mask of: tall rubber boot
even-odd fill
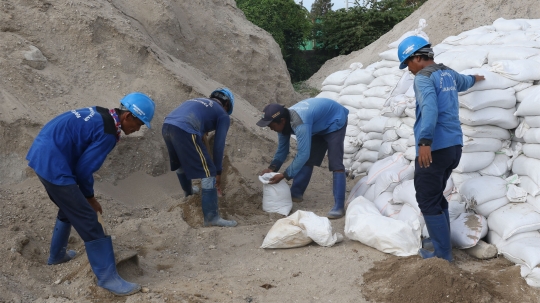
[[[432,240],[431,238],[426,238],[422,240],[422,248],[425,250],[433,251],[434,250]],[[444,213],[448,223],[449,229],[450,227],[449,213],[448,209],[442,209],[443,213]],[[450,233],[451,235],[451,231],[450,229]]]
[[[346,179],[345,172],[333,172],[333,193],[335,202],[334,206],[326,216],[330,219],[335,219],[343,217],[345,214],[344,204],[345,200],[346,183]]]
[[[217,188],[207,189],[202,188],[202,209],[204,217],[204,226],[211,226],[232,227],[236,226],[237,222],[233,220],[226,220],[220,217],[218,207],[218,201]]]
[[[66,250],[69,237],[71,230],[71,224],[63,222],[57,219],[55,225],[51,241],[50,251],[50,255],[48,259],[48,265],[54,265],[59,264],[70,261],[77,253],[73,250]]]
[[[290,189],[291,193],[292,201],[297,202],[303,202],[303,195],[306,190],[311,178],[313,170],[313,166],[306,166],[308,165],[302,167],[298,173],[293,177],[293,182]]]
[[[436,257],[444,259],[450,262],[454,261],[453,260],[452,253],[452,249],[450,235],[450,230],[448,222],[444,213],[440,213],[442,214],[428,216],[424,215],[424,219],[434,248],[434,252],[431,252],[424,249],[420,249],[419,253],[424,259],[429,258]]]
[[[119,276],[116,267],[112,241],[109,235],[107,237],[89,242],[85,242],[86,251],[92,269],[97,278],[97,285],[119,296],[125,296],[133,294],[137,292],[141,289],[141,286],[135,283],[127,282]]]

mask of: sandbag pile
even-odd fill
[[[487,234],[489,242],[496,246],[499,253],[522,267],[521,273],[529,285],[540,287],[540,186],[540,65],[540,20],[507,20],[500,18],[491,25],[477,28],[446,39],[434,48],[436,63],[442,63],[464,74],[480,74],[487,78],[467,91],[459,94],[459,114],[464,136],[463,157],[448,182],[445,194],[450,206],[452,241],[454,247],[465,248],[473,246]],[[366,122],[356,122],[362,136],[355,139],[356,149],[351,148],[350,156],[345,162],[347,168],[355,175],[367,173],[351,191],[347,204],[355,210],[351,216],[372,216],[374,206],[382,216],[406,223],[417,236],[418,224],[423,225],[423,219],[416,202],[412,174],[406,163],[397,158],[413,161],[415,156],[413,132],[415,103],[411,74],[406,72],[386,95],[386,100],[379,114]],[[361,237],[350,227],[356,225],[351,220],[345,232],[347,236],[396,255],[395,246],[392,250],[369,237]],[[386,173],[382,168],[400,163],[407,178]],[[385,65],[397,59],[396,46],[380,54]],[[384,75],[374,73],[374,81],[382,76],[397,75],[390,67]],[[378,125],[377,131],[366,132],[366,126]],[[383,182],[384,176],[390,178],[393,182]],[[388,144],[392,147],[392,152],[385,152]],[[409,243],[413,247],[419,243],[415,240]],[[397,242],[399,247],[411,247]],[[360,108],[355,108],[357,112],[366,113]],[[384,219],[386,225],[393,221]],[[424,227],[422,235],[428,236]]]

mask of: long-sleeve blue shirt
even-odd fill
[[[116,144],[116,129],[114,120],[107,109],[95,106],[70,111],[57,116],[45,125],[35,139],[26,157],[29,162],[29,166],[41,177],[49,182],[60,186],[77,184],[85,197],[92,197],[94,193],[93,186],[94,182],[93,175],[102,165],[107,156]]]
[[[418,155],[418,143],[422,142],[431,143],[431,150],[433,151],[457,145],[463,145],[463,136],[460,124],[459,115],[459,111],[458,92],[465,91],[474,85],[475,81],[475,77],[471,75],[462,75],[442,64],[434,64],[426,67],[418,72],[414,80],[414,89],[416,97],[416,121],[414,125],[414,134],[416,142],[416,154]]]
[[[349,111],[344,107],[335,101],[327,98],[311,98],[299,102],[289,108],[292,132],[296,135],[297,143],[297,154],[289,166],[284,173],[287,178],[293,178],[305,164],[310,156],[312,135],[324,135],[341,129],[347,122],[347,118]],[[278,132],[278,148],[272,161],[272,165],[279,169],[286,159],[289,152],[290,142],[290,135],[284,135]],[[295,115],[300,118],[295,118]]]
[[[213,162],[216,168],[216,172],[219,176],[222,171],[222,165],[226,138],[230,123],[230,117],[219,102],[206,98],[197,98],[188,100],[183,103],[171,112],[165,119],[164,123],[174,125],[189,133],[198,135],[202,137],[206,132],[215,131],[213,151]]]

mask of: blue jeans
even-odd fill
[[[453,170],[458,166],[462,152],[462,147],[459,145],[454,146],[434,151],[431,152],[432,162],[429,167],[420,168],[417,156],[415,160],[415,165],[414,184],[416,192],[416,199],[423,215],[437,215],[441,214],[443,209],[448,209],[448,202],[443,194],[445,188],[448,180]]]

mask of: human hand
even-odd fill
[[[269,168],[267,168],[263,170],[260,174],[260,176],[265,175],[263,174],[268,173],[273,172],[273,170]]]
[[[485,80],[485,77],[482,75],[474,75],[475,79],[475,82],[481,81]]]
[[[276,184],[280,182],[280,181],[284,179],[284,175],[280,173],[275,175],[269,180],[269,184]]]
[[[98,212],[102,214],[102,208],[100,204],[96,199],[97,198],[93,197],[91,198],[87,198],[88,203],[89,203],[94,210],[95,210],[97,214]]]
[[[216,182],[215,186],[216,188],[218,193],[218,197],[222,197],[224,194],[221,189],[221,175],[216,175]]]
[[[425,168],[429,167],[432,162],[431,149],[431,147],[429,146],[420,146],[419,149],[419,153],[418,160],[420,168]]]

